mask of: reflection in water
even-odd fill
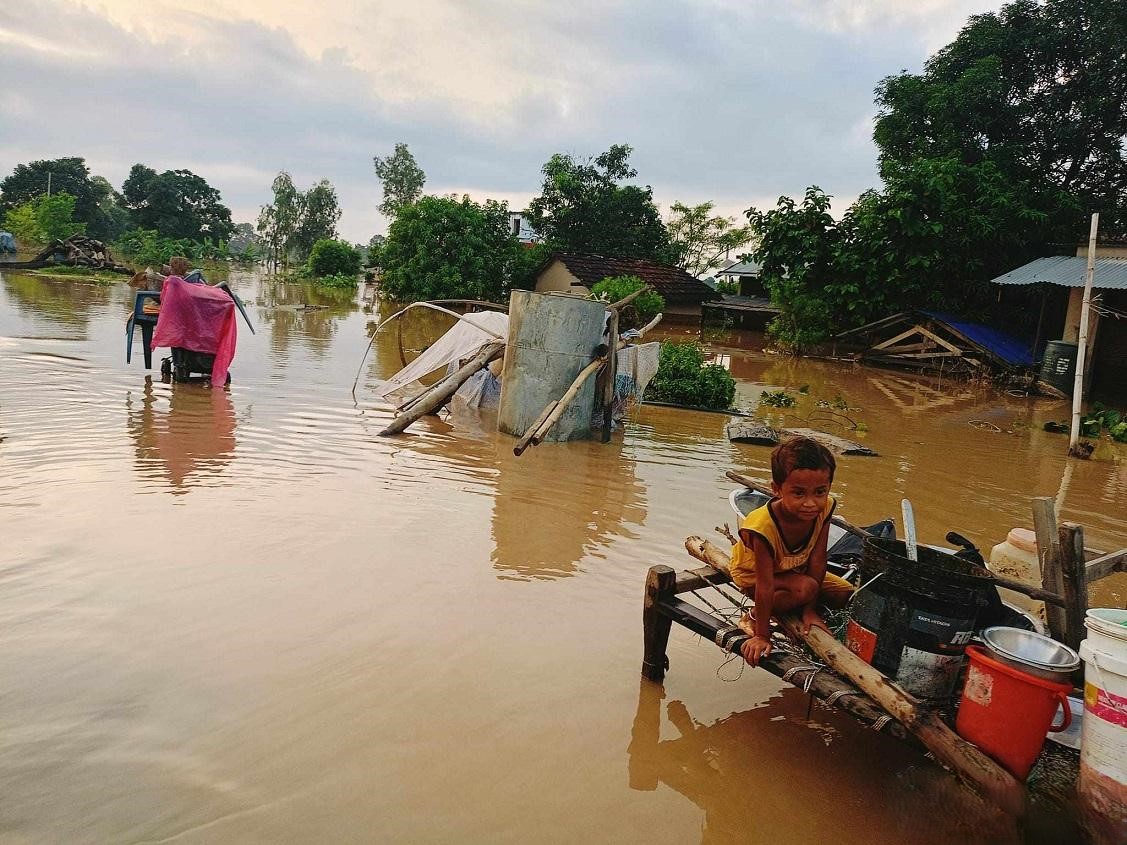
[[[109,304],[115,288],[111,285],[86,282],[78,279],[52,278],[17,272],[0,272],[6,297],[23,317],[36,321],[44,321],[60,327],[77,327],[85,331],[92,313]],[[7,333],[0,321],[0,334]]]
[[[137,468],[147,477],[165,476],[177,495],[185,493],[194,485],[192,477],[218,474],[234,458],[236,418],[229,391],[190,384],[178,384],[166,393],[155,393],[152,378],[147,376],[139,408],[131,392],[126,394],[127,428],[135,443]],[[168,407],[161,409],[167,400]]]
[[[271,278],[262,280],[259,299],[261,321],[270,327],[270,344],[272,355],[276,360],[284,360],[292,343],[296,341],[305,345],[318,357],[327,355],[340,319],[356,311],[356,290],[349,288],[326,288],[307,283],[292,283]]]
[[[703,725],[693,719],[683,702],[670,701],[665,714],[679,735],[674,739],[661,740],[663,686],[642,680],[628,751],[629,786],[636,791],[655,791],[662,783],[689,799],[704,812],[701,843],[941,842],[996,843],[1079,841],[1071,825],[1062,830],[1060,819],[1036,818],[1024,841],[1011,822],[957,783],[953,777],[894,739],[844,725],[848,720],[817,705],[813,721],[806,720],[807,697],[791,687],[765,705]],[[833,807],[829,813],[813,809],[818,807]]]
[[[646,517],[644,490],[634,476],[634,462],[624,456],[622,448],[594,443],[545,444],[530,451],[518,459],[511,454],[512,439],[500,435],[499,447],[508,453],[508,460],[502,456],[493,503],[493,567],[523,578],[556,578],[575,574],[579,563],[586,555],[596,554],[614,538],[636,536],[625,525],[642,526]]]

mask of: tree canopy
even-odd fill
[[[762,276],[782,312],[771,328],[778,338],[801,347],[895,310],[917,307],[939,308],[982,319],[998,308],[989,279],[1039,256],[1075,244],[1087,231],[1087,213],[1100,210],[1103,233],[1123,234],[1127,223],[1127,64],[1124,60],[1127,14],[1112,0],[1016,0],[995,13],[973,17],[953,42],[929,59],[921,75],[904,73],[884,79],[877,91],[878,118],[875,130],[883,188],[866,192],[836,222],[829,213],[829,196],[811,186],[800,205],[783,197],[771,211],[748,210],[747,217],[760,243],[752,255],[763,265]],[[1020,310],[1006,316],[1015,331],[1029,314]]]
[[[168,170],[159,174],[153,169],[141,164],[135,164],[123,185],[122,195],[137,228],[159,231],[165,237],[177,239],[224,241],[228,239],[233,229],[230,209],[222,204],[220,192],[209,185],[206,180],[188,170]]]
[[[377,178],[382,182],[383,192],[383,201],[377,206],[380,213],[389,218],[394,218],[402,207],[416,202],[421,195],[426,179],[425,175],[405,143],[396,143],[392,154],[382,158],[373,156],[373,162]]]
[[[298,223],[292,239],[293,247],[301,257],[310,255],[314,245],[321,240],[333,240],[337,234],[336,226],[341,216],[341,211],[334,186],[327,179],[323,179],[300,196],[298,207]]]
[[[972,169],[988,162],[1003,177],[1019,184],[1031,208],[1046,213],[1045,228],[1033,234],[1071,241],[1085,228],[1084,220],[1091,211],[1101,211],[1101,227],[1120,233],[1127,231],[1127,18],[1121,0],[1015,0],[996,12],[972,17],[956,39],[929,59],[922,74],[903,73],[884,79],[877,90],[878,117],[874,137],[879,147],[881,172],[885,180],[923,160],[950,160]]]
[[[628,161],[633,148],[619,143],[593,159],[578,160],[567,154],[554,154],[543,167],[542,193],[531,201],[528,208],[528,221],[552,248],[564,251],[646,259],[669,263],[672,257],[668,233],[652,198],[652,188],[621,183],[638,175]]]
[[[120,198],[106,179],[96,176],[92,177],[83,157],[65,157],[51,160],[39,160],[17,165],[13,172],[0,182],[0,213],[4,213],[47,194],[49,182],[51,193],[66,193],[74,197],[74,221],[86,224],[87,232],[93,237],[111,239],[120,235],[124,228],[123,213],[117,202]]]
[[[521,263],[521,247],[510,231],[507,205],[490,200],[479,205],[468,198],[425,196],[413,203],[400,207],[380,252],[382,290],[392,299],[406,301],[446,298],[465,298],[498,301],[506,294]]]
[[[691,207],[676,201],[671,207],[671,216],[667,227],[676,264],[691,274],[700,276],[717,265],[733,251],[745,246],[752,240],[754,230],[749,226],[736,226],[733,218],[713,214],[714,203],[708,202]]]

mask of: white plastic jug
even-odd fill
[[[1028,529],[1014,528],[1008,534],[1006,540],[992,547],[989,559],[988,568],[996,574],[1040,587],[1041,583],[1041,571],[1035,532]],[[1009,590],[1001,589],[1000,591],[1004,600],[1044,618],[1043,603]]]

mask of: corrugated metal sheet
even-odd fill
[[[923,311],[922,313],[949,326],[963,335],[972,342],[988,350],[1012,365],[1017,366],[1033,366],[1034,360],[1030,343],[1014,337],[1000,330],[977,323],[964,321],[959,317],[939,312]]]
[[[1071,256],[1057,256],[1037,259],[992,280],[994,284],[1023,285],[1038,283],[1048,283],[1069,287],[1083,287],[1088,258]],[[1095,289],[1127,289],[1127,259],[1096,258],[1093,285]]]
[[[738,261],[732,263],[717,273],[717,275],[758,275],[761,271],[761,265],[757,262],[749,260],[747,261]]]

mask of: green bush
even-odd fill
[[[48,243],[57,240],[62,240],[72,235],[85,232],[86,224],[73,221],[76,197],[64,192],[60,192],[50,196],[40,196],[10,210],[4,218],[4,228],[10,230],[17,240],[27,245]]]
[[[315,277],[321,278],[338,275],[349,275],[354,277],[359,273],[361,256],[357,250],[350,244],[344,241],[328,239],[317,240],[313,246],[308,259],[308,268],[311,274]]]
[[[658,372],[647,388],[646,399],[713,409],[725,409],[730,407],[735,395],[735,381],[726,369],[716,364],[705,364],[702,350],[695,343],[682,343],[662,342]]]
[[[133,229],[125,233],[114,246],[115,250],[124,255],[136,265],[146,265],[156,267],[166,264],[172,256],[180,255],[195,260],[199,258],[203,249],[202,245],[189,239],[175,239],[164,237],[154,230]]]
[[[642,327],[665,308],[665,301],[661,295],[651,290],[640,295],[620,312],[619,331]],[[617,302],[643,287],[647,284],[639,277],[630,275],[605,277],[591,288],[591,298],[610,303]]]
[[[345,274],[339,273],[318,277],[315,281],[316,287],[341,288],[348,288],[355,289],[359,283],[356,274]]]

